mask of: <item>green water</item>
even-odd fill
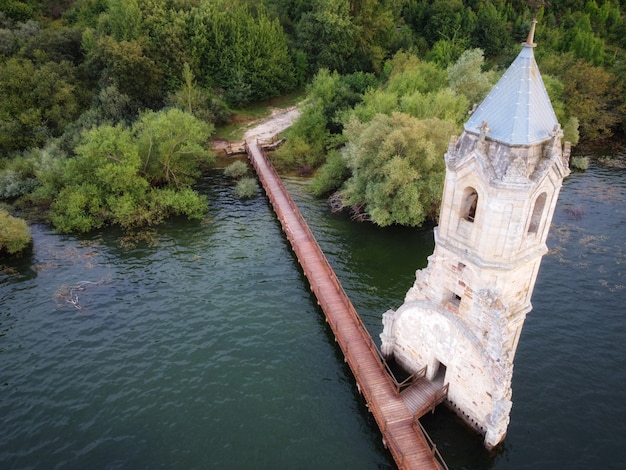
[[[134,246],[120,243],[120,234],[112,229],[83,238],[56,235],[44,226],[33,226],[35,246],[31,256],[0,274],[0,468],[182,468],[306,468],[371,469],[394,467],[322,315],[263,195],[241,202],[217,172],[208,175],[200,188],[213,200],[206,222],[171,221]],[[548,246],[554,250],[545,257],[517,355],[513,383],[513,408],[507,440],[497,453],[486,453],[479,438],[443,409],[423,421],[452,469],[620,468],[626,456],[621,442],[625,431],[626,329],[620,300],[626,292],[626,174],[594,167],[565,181]],[[400,306],[417,268],[425,266],[433,247],[432,230],[378,229],[331,214],[325,204],[306,195],[305,182],[294,178],[286,182],[370,332],[378,341],[383,311]]]

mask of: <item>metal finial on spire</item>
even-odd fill
[[[537,20],[536,16],[535,16],[532,21],[531,28],[528,35],[526,42],[524,44],[529,47],[534,47],[537,45],[533,42],[534,40],[534,35],[537,22]]]
[[[534,41],[534,37],[538,14],[540,9],[549,6],[549,2],[542,0],[528,0],[527,3],[529,6],[534,7],[534,14],[529,33],[526,42],[523,44],[529,47],[534,47],[537,45],[532,41]]]

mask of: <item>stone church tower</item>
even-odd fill
[[[427,366],[427,379],[443,381],[449,385],[446,404],[471,426],[483,435],[486,448],[493,448],[505,438],[511,407],[511,384],[514,356],[526,315],[532,309],[531,297],[543,255],[547,252],[546,241],[563,178],[569,174],[569,143],[561,144],[562,133],[534,58],[534,22],[531,32],[519,55],[467,122],[459,139],[452,137],[446,156],[446,174],[439,224],[435,231],[435,248],[426,268],[417,272],[415,282],[406,295],[403,305],[395,312],[390,310],[383,315],[382,352],[412,372]]]

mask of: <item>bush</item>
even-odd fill
[[[235,188],[235,194],[240,198],[251,198],[255,196],[259,188],[257,183],[255,179],[251,177],[247,177],[239,180]]]
[[[0,199],[9,199],[19,197],[32,191],[38,184],[37,179],[29,177],[24,177],[16,171],[9,169],[0,174]]]
[[[312,179],[311,188],[314,195],[321,196],[328,194],[339,189],[345,180],[350,176],[350,172],[347,167],[344,159],[339,151],[334,151],[329,154],[326,162],[318,171]]]
[[[6,251],[8,254],[13,255],[22,251],[30,244],[32,239],[26,222],[22,219],[11,216],[8,211],[0,209],[0,254]]]
[[[245,161],[237,160],[224,169],[224,174],[228,177],[234,179],[240,179],[248,174],[248,167]]]
[[[576,156],[571,158],[570,163],[570,167],[573,169],[579,170],[583,171],[588,169],[589,163],[589,159],[588,157],[580,156]]]
[[[204,145],[208,137],[213,131],[213,127],[178,109],[171,109],[166,111],[144,113],[138,122],[130,129],[120,125],[101,125],[83,133],[80,144],[75,149],[76,157],[69,159],[62,169],[60,185],[54,183],[55,178],[50,178],[33,197],[50,196],[49,218],[57,230],[64,232],[88,232],[111,224],[118,225],[125,230],[134,230],[144,227],[159,224],[168,217],[182,215],[192,218],[203,218],[208,205],[206,198],[196,193],[191,187],[203,167],[214,161],[214,155],[205,149]]]

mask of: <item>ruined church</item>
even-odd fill
[[[470,116],[460,137],[452,137],[445,156],[446,174],[438,227],[434,230],[435,248],[426,268],[417,271],[415,283],[409,290],[401,307],[383,314],[382,351],[411,373],[426,367],[426,379],[448,384],[447,405],[462,419],[484,436],[486,448],[494,448],[505,438],[511,408],[513,361],[525,318],[532,308],[531,299],[542,257],[547,252],[546,241],[563,178],[569,174],[570,143],[562,143],[562,132],[535,61],[533,40],[535,27],[534,21],[530,33],[520,53],[485,99]]]

